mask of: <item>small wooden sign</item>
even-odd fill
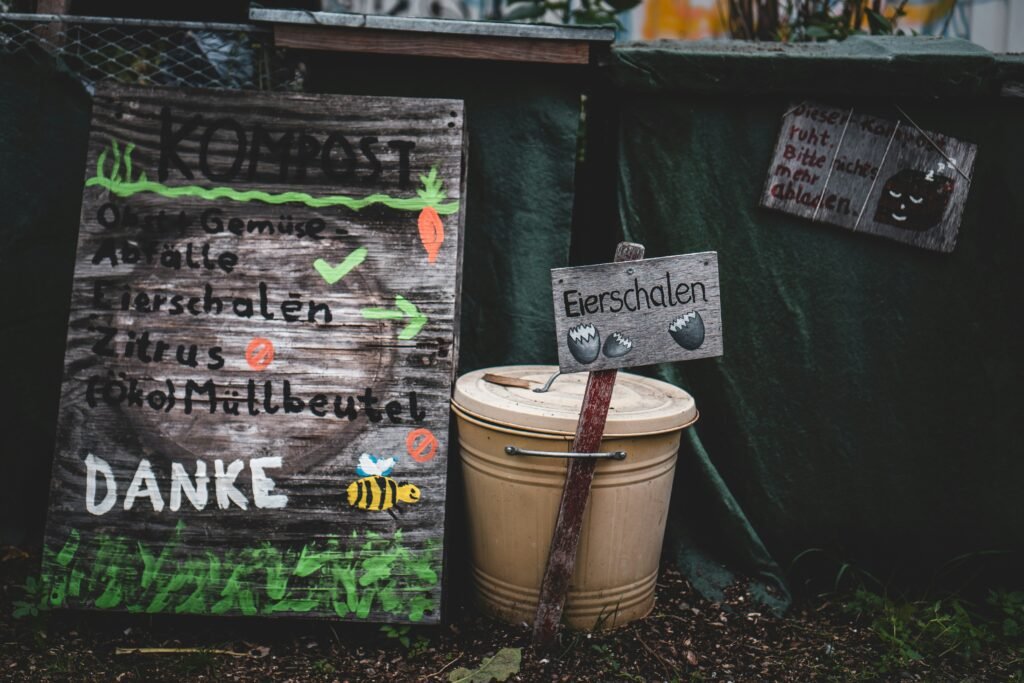
[[[638,261],[556,269],[551,272],[560,370],[572,372],[631,367],[662,362],[689,360],[723,355],[717,255],[714,251]]]
[[[963,209],[969,190],[976,152],[976,145],[920,129],[907,119],[889,120],[867,113],[814,102],[801,102],[785,114],[761,200],[761,205],[824,223],[875,234],[928,249],[949,252],[955,247]]]
[[[99,89],[94,100],[42,576],[48,605],[134,612],[321,617],[351,620],[433,622],[439,621],[450,389],[456,365],[457,295],[462,236],[463,107],[460,101],[110,87]]]

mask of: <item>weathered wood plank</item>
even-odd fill
[[[60,15],[68,13],[70,5],[70,0],[37,0],[34,12],[37,14],[55,14]]]
[[[64,44],[63,24],[58,22],[51,22],[34,26],[32,30],[38,35],[40,39],[52,46],[59,47]],[[66,15],[70,8],[70,0],[37,0],[34,12],[38,15]]]
[[[253,7],[249,11],[249,20],[266,23],[378,29],[407,32],[446,33],[476,36],[527,38],[560,41],[585,41],[599,43],[612,43],[615,39],[615,29],[607,26],[565,25],[537,24],[504,21],[439,19],[435,18],[385,15],[348,12],[319,12],[303,10],[276,9]]]
[[[548,562],[542,582],[533,633],[533,643],[542,648],[549,648],[554,642],[574,568],[582,524],[597,461],[593,459],[571,459],[568,464],[565,484],[549,553]],[[579,453],[597,453],[601,443],[617,372],[613,369],[594,372],[589,374],[572,451]],[[638,243],[619,243],[615,256],[615,262],[638,261],[643,258],[644,247]]]
[[[457,274],[462,244],[464,110],[460,101],[118,88],[100,89],[94,102],[46,540],[45,581],[65,588],[56,605],[133,611],[306,616],[399,621],[438,621],[440,602],[450,388],[456,365]]]
[[[883,236],[924,248],[947,252],[955,247],[961,216],[969,189],[977,147],[942,134],[920,130],[909,119],[889,120],[869,113],[812,102],[796,104],[785,115],[761,199],[761,205],[817,221]]]
[[[614,263],[551,270],[553,300],[560,369],[564,372],[621,368],[718,356],[723,352],[721,313],[717,257],[714,251],[651,259],[636,263]]]
[[[274,24],[274,41],[276,46],[301,49],[379,54],[386,54],[535,63],[588,64],[590,59],[590,45],[584,41],[556,41],[532,38],[522,38],[405,32],[376,29]]]

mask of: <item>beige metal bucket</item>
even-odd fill
[[[588,374],[582,373],[561,376],[546,393],[534,393],[558,369],[553,366],[509,366],[476,371],[458,378],[453,399],[466,492],[474,581],[479,604],[485,611],[512,623],[533,621],[566,472],[567,460],[507,455],[506,446],[532,451],[570,451]],[[657,573],[681,431],[698,419],[693,397],[668,383],[619,372],[600,451],[626,451],[625,460],[600,460],[597,465],[563,620],[572,628],[584,630],[615,627],[647,615],[653,607]],[[530,381],[531,389],[504,386],[483,380],[486,373]]]

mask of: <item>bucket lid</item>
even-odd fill
[[[560,375],[547,393],[539,393],[532,390],[541,387],[559,369],[554,365],[516,365],[475,370],[460,377],[456,382],[453,401],[458,408],[486,421],[531,431],[573,435],[576,429],[589,372]],[[676,386],[657,380],[619,371],[615,384],[605,430],[605,436],[631,436],[669,431],[687,426],[698,417],[693,397]],[[488,374],[529,381],[530,389],[499,384],[483,379]]]

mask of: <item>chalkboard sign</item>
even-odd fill
[[[631,367],[662,362],[690,360],[723,355],[717,252],[704,252],[692,254],[551,270],[559,366],[562,373]]]
[[[450,388],[455,366],[458,275],[462,242],[463,105],[460,101],[120,88],[99,89],[94,100],[42,578],[52,605],[152,613],[309,616],[371,621],[432,622],[439,621]]]
[[[761,199],[761,205],[814,220],[894,239],[928,249],[950,252],[955,247],[963,206],[969,190],[976,151],[973,144],[921,129],[908,119],[890,120],[865,112],[812,102],[794,104],[785,115]]]

